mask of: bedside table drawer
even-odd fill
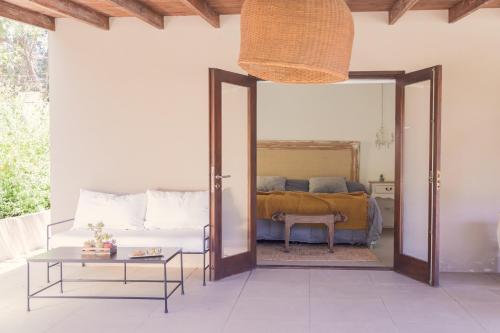
[[[372,192],[374,195],[379,194],[394,194],[394,185],[388,184],[374,184],[372,190],[374,191]]]

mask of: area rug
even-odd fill
[[[283,243],[257,243],[257,256],[259,261],[275,261],[279,262],[294,261],[313,261],[317,262],[330,261],[340,261],[347,262],[351,261],[360,262],[374,262],[378,261],[377,257],[366,247],[343,245],[334,246],[334,253],[329,252],[326,244],[304,244],[300,243],[296,244],[290,244],[290,252],[285,252]]]

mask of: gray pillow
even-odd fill
[[[304,192],[309,192],[309,182],[308,180],[304,180],[286,179],[285,187],[285,191]]]
[[[349,192],[363,192],[368,193],[365,186],[362,183],[353,181],[347,181],[346,183],[348,191]]]
[[[257,191],[263,192],[280,191],[285,191],[285,187],[286,179],[285,177],[275,176],[257,176]]]
[[[317,193],[329,193],[348,192],[346,181],[344,177],[314,177],[309,180],[309,191]]]

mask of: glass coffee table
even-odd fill
[[[132,258],[128,257],[136,250],[146,250],[146,248],[136,248],[118,247],[117,252],[109,257],[87,256],[82,256],[81,251],[81,247],[59,247],[27,259],[27,311],[30,311],[30,301],[34,298],[45,298],[49,299],[56,298],[95,299],[128,299],[151,300],[164,300],[164,312],[168,313],[167,299],[180,287],[182,295],[184,293],[183,257],[181,248],[162,248],[163,257],[147,258]],[[128,282],[155,283],[163,283],[163,295],[160,297],[136,296],[95,296],[73,295],[63,295],[63,284],[67,282],[118,282],[126,284]],[[63,279],[63,263],[71,263],[114,264],[124,264],[124,273],[122,279]],[[38,290],[30,292],[30,263],[55,263],[60,266],[59,279]],[[163,265],[163,279],[159,280],[141,280],[127,279],[126,273],[127,264],[156,264]],[[176,257],[179,257],[180,265],[180,280],[167,280],[167,264]],[[44,291],[57,285],[60,286],[60,295],[49,295],[43,294]],[[167,284],[175,284],[174,288],[168,293]]]

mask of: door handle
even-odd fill
[[[220,179],[218,180],[223,179],[231,178],[231,175],[215,175],[215,179]]]

